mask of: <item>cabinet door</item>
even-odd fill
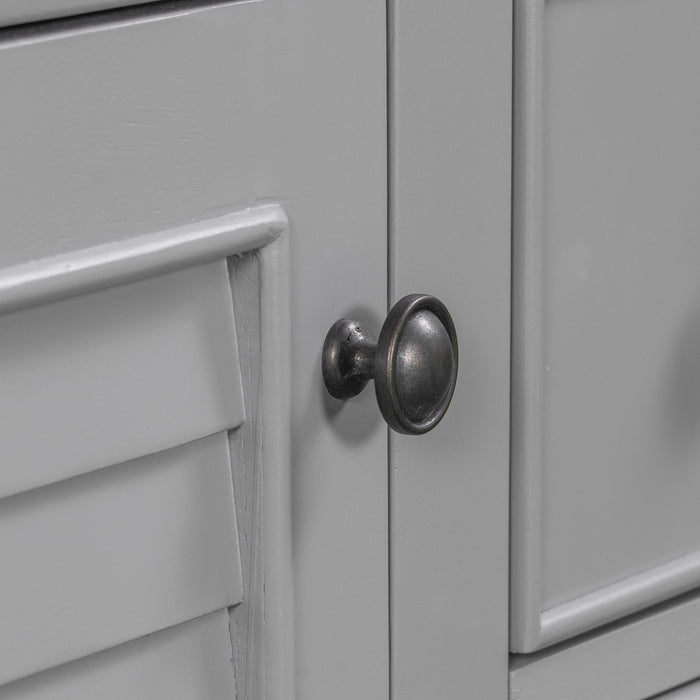
[[[102,509],[88,493],[85,513],[66,507],[66,546],[75,545],[73,564],[60,571],[68,591],[78,563],[99,566],[69,533],[101,543],[126,556],[162,547],[147,563],[159,569],[142,583],[156,600],[164,599],[154,581],[173,575],[184,595],[151,625],[151,598],[133,594],[102,566],[97,573],[111,584],[105,612],[81,621],[104,633],[88,647],[81,624],[70,625],[78,641],[69,651],[52,622],[66,606],[40,604],[58,593],[37,596],[17,583],[39,626],[43,618],[58,649],[41,669],[233,603],[231,624],[237,696],[251,700],[293,697],[315,700],[387,700],[389,674],[387,432],[369,393],[348,405],[335,405],[325,392],[320,373],[321,345],[329,324],[338,316],[357,315],[379,322],[386,307],[386,30],[384,2],[266,1],[262,2],[163,3],[3,30],[0,40],[0,83],[2,87],[0,195],[0,303],[26,280],[45,290],[45,277],[68,271],[78,278],[101,261],[111,265],[126,244],[133,259],[163,254],[182,233],[194,246],[237,212],[256,218],[261,209],[281,212],[281,245],[233,259],[236,335],[223,248],[216,264],[186,284],[180,272],[157,293],[143,295],[142,283],[82,302],[67,299],[64,316],[45,306],[20,312],[36,320],[3,340],[5,344],[36,336],[33,353],[14,352],[17,364],[36,362],[62,389],[61,396],[26,369],[33,388],[30,399],[44,408],[77,398],[64,388],[75,376],[85,417],[105,429],[97,436],[74,419],[72,437],[63,435],[60,470],[27,459],[15,470],[5,449],[6,472],[18,475],[11,492],[34,487],[47,495],[12,495],[0,502],[0,512],[31,520],[27,528],[53,522],[34,519],[28,503],[44,513],[59,493],[70,493],[90,479],[103,485],[115,521],[132,516],[128,528],[93,526]],[[221,540],[237,542],[227,462],[203,490],[197,461],[182,468],[180,500],[165,499],[149,511],[150,490],[130,489],[142,509],[110,497],[112,463],[238,426],[231,438],[243,586],[234,549],[201,534],[219,524]],[[136,388],[134,414],[109,399],[104,420],[89,407],[107,376],[112,397]],[[37,533],[27,560],[56,588],[48,541]],[[51,355],[52,342],[90,354],[92,364]],[[242,411],[239,375],[251,375],[262,355],[262,387],[242,382],[246,411]],[[107,340],[123,326],[139,338],[124,350]],[[12,419],[45,423],[59,412],[11,414]],[[262,330],[254,322],[271,295],[279,302],[278,314],[263,312]],[[229,589],[206,592],[235,567]],[[293,579],[282,576],[290,557],[283,544],[293,544]],[[112,320],[101,314],[103,296],[114,299]],[[39,670],[22,651],[20,674]],[[269,523],[275,523],[281,540],[263,538]],[[206,505],[227,500],[226,518]],[[223,700],[224,694],[212,686],[205,700]],[[95,585],[91,599],[98,608],[104,589]],[[123,608],[140,623],[125,627]],[[124,438],[115,414],[132,427]],[[111,623],[125,628],[119,636],[108,634]],[[291,420],[293,443],[282,450]],[[2,631],[8,641],[14,635],[9,621]],[[97,7],[116,3],[61,3]],[[126,309],[122,296],[138,297]],[[23,625],[20,608],[11,625]],[[22,559],[21,538],[13,550]],[[292,607],[296,630],[289,634]]]
[[[552,644],[700,586],[700,469],[700,363],[699,189],[700,97],[700,45],[697,40],[700,6],[693,0],[608,0],[602,3],[565,0],[517,0],[516,62],[517,70],[514,216],[513,501],[512,650],[526,652]]]
[[[394,700],[457,699],[503,700],[507,695],[507,637],[509,356],[511,57],[511,0],[450,0],[437,4],[414,0],[396,0],[390,3],[391,68],[390,73],[390,295],[392,302],[411,292],[428,292],[441,298],[453,315],[459,338],[460,371],[452,403],[442,422],[429,434],[418,436],[390,435],[392,682]]]

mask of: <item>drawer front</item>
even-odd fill
[[[212,614],[109,650],[14,683],[0,689],[0,700],[125,700],[230,700],[237,697],[230,659],[229,617],[227,611],[222,610]]]
[[[0,382],[4,387],[0,400],[0,452],[4,467],[0,476],[0,497],[162,450],[239,425],[244,418],[241,381],[229,280],[225,260],[211,263],[0,316]]]
[[[2,500],[0,504],[0,559],[3,563],[0,608],[0,684],[86,655],[238,602],[242,594],[240,564],[227,436],[221,433],[181,447]]]
[[[513,553],[513,650],[526,652],[571,636],[700,585],[700,320],[700,197],[700,83],[699,4],[693,0],[611,0],[595,3],[517,1],[517,57],[514,262]]]

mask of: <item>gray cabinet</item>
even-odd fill
[[[0,698],[194,698],[198,700],[416,700],[473,697],[480,700],[643,699],[700,678],[698,494],[698,242],[700,11],[695,0],[515,0],[478,0],[431,5],[420,1],[167,3],[0,0],[0,231],[0,558]],[[451,408],[436,430],[418,438],[388,432],[370,390],[346,403],[328,397],[321,380],[320,353],[328,326],[339,317],[357,318],[377,332],[390,304],[414,291],[435,294],[451,309],[460,339],[460,375]],[[690,697],[692,684],[667,696]]]

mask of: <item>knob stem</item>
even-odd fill
[[[375,375],[376,342],[363,323],[343,318],[335,322],[327,334],[323,351],[323,374],[326,387],[330,394],[336,398],[344,400],[351,398],[361,393],[367,384]]]

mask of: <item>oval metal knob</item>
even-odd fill
[[[458,343],[453,321],[445,305],[432,295],[414,294],[404,297],[394,305],[387,317],[376,342],[362,322],[341,318],[332,325],[325,339],[322,358],[322,369],[325,386],[331,395],[339,399],[347,399],[357,395],[364,389],[370,379],[374,379],[376,396],[382,415],[391,428],[398,432],[408,434],[423,434],[435,427],[445,414],[452,398],[456,382],[458,366]]]

